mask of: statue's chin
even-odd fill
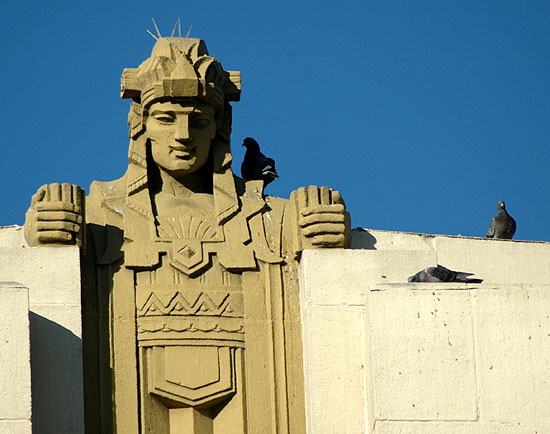
[[[175,178],[184,177],[193,173],[200,169],[201,165],[197,160],[196,156],[187,154],[186,156],[177,157],[172,161],[167,164],[161,164],[157,163],[161,169]]]

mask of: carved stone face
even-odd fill
[[[154,102],[149,108],[149,115],[146,122],[146,133],[150,141],[153,160],[162,169],[177,179],[182,178],[200,169],[208,159],[211,143],[216,133],[215,110],[210,105],[195,101],[181,101],[172,100]]]

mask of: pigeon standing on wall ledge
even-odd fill
[[[506,210],[505,203],[504,201],[497,201],[497,214],[492,220],[489,227],[488,231],[486,235],[487,238],[508,239],[512,239],[516,231],[516,221],[510,216]]]
[[[451,282],[474,283],[481,283],[483,279],[473,279],[468,277],[475,273],[470,273],[454,271],[438,264],[437,267],[429,267],[423,270],[408,278],[408,282]]]
[[[278,175],[275,166],[275,161],[271,158],[265,156],[260,150],[259,145],[255,139],[248,137],[244,139],[243,146],[246,146],[246,152],[241,167],[242,178],[246,180],[263,180],[265,186],[272,182]]]

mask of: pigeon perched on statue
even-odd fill
[[[504,201],[497,201],[497,214],[492,220],[489,227],[488,231],[486,235],[487,238],[506,239],[512,239],[516,231],[516,222],[508,213],[506,209]]]
[[[409,277],[407,282],[451,282],[474,283],[481,283],[483,279],[468,278],[475,273],[470,273],[454,271],[438,264],[436,267],[428,267]]]
[[[271,158],[265,156],[261,151],[259,145],[255,139],[249,137],[245,138],[242,146],[246,146],[246,152],[241,167],[241,173],[244,180],[263,180],[265,186],[272,182],[278,175],[275,166],[275,161]]]

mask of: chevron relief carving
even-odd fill
[[[165,305],[153,291],[143,306],[138,312],[140,316],[177,315],[210,316],[243,317],[242,307],[238,301],[234,299],[231,294],[227,294],[220,303],[215,303],[208,294],[201,292],[195,300],[191,303],[179,292],[172,298],[168,305]]]
[[[189,321],[175,325],[169,325],[165,322],[156,324],[139,324],[137,328],[137,333],[156,332],[216,332],[220,333],[224,332],[233,333],[244,333],[244,324],[236,324],[232,325],[228,324],[208,323],[202,324],[194,323]]]

